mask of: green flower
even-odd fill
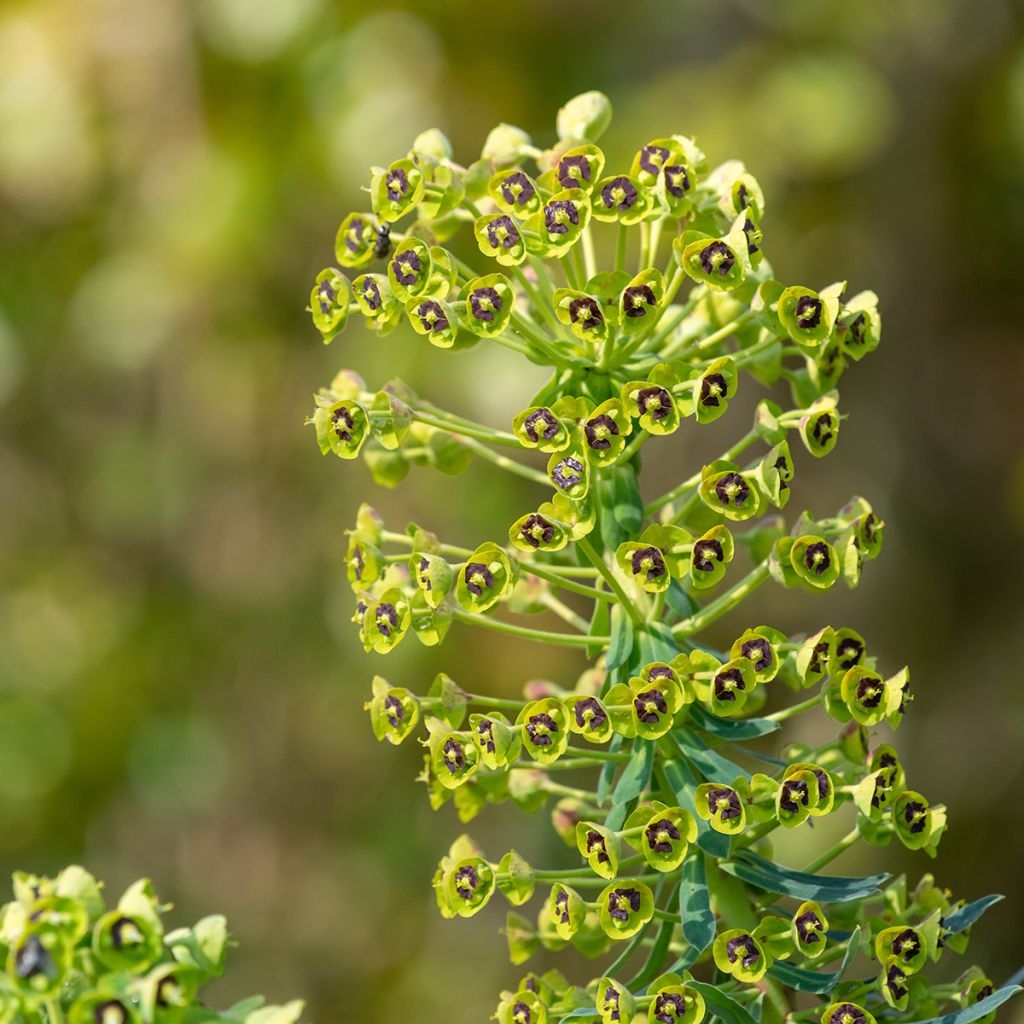
[[[702,783],[697,787],[695,800],[697,814],[703,820],[709,823],[713,829],[726,835],[735,835],[741,833],[745,828],[747,816],[744,795],[741,791],[741,780],[737,780],[732,786],[716,783]]]
[[[598,918],[601,928],[611,939],[624,939],[636,934],[653,917],[654,907],[653,895],[649,887],[639,880],[617,879],[604,888],[598,896]]]
[[[693,393],[697,422],[703,424],[712,422],[724,414],[728,407],[730,399],[735,396],[737,389],[737,374],[734,361],[729,357],[722,357],[713,361],[698,377]]]
[[[715,289],[731,290],[741,286],[751,269],[746,236],[744,229],[746,218],[742,213],[733,223],[728,233],[720,238],[691,230],[674,239],[673,246],[680,267],[695,281]]]
[[[603,878],[612,879],[616,877],[620,855],[618,834],[601,825],[586,821],[577,824],[575,835],[577,849],[594,873]]]
[[[648,1007],[648,1024],[701,1024],[706,1014],[705,999],[696,989],[681,983],[658,984],[653,994],[653,1000]]]
[[[458,309],[461,323],[471,332],[485,338],[497,337],[507,330],[514,312],[515,294],[511,283],[505,275],[497,273],[471,279],[462,288]]]
[[[610,977],[602,977],[598,984],[596,996],[596,1005],[602,1024],[629,1024],[633,1017],[635,1010],[635,998],[626,986]]]
[[[553,300],[555,313],[559,322],[569,327],[572,334],[583,342],[598,345],[603,343],[608,337],[609,327],[604,310],[599,300],[595,296],[569,288],[555,289]]]
[[[471,917],[481,910],[491,898],[495,889],[495,877],[493,869],[481,856],[470,856],[458,860],[445,871],[443,883],[448,904],[459,917]]]
[[[813,456],[821,458],[834,448],[838,438],[840,419],[834,397],[826,397],[817,401],[800,420],[799,433],[806,448]]]
[[[163,953],[162,935],[155,916],[151,919],[138,913],[128,913],[120,909],[105,914],[96,924],[92,938],[92,950],[97,959],[110,971],[126,971],[138,974],[143,973],[156,963]]]
[[[626,439],[632,432],[632,420],[624,408],[620,399],[612,398],[603,402],[595,408],[582,425],[582,432],[589,460],[596,466],[606,467],[614,463],[621,454],[626,444]]]
[[[352,288],[349,279],[333,268],[328,268],[317,274],[310,298],[310,309],[314,325],[320,332],[326,344],[342,332],[347,324],[349,305],[352,300]]]
[[[548,913],[553,921],[556,932],[562,938],[568,941],[578,932],[583,923],[587,913],[585,902],[575,890],[566,885],[557,883],[552,886],[548,899]]]
[[[593,214],[596,219],[607,222],[616,222],[627,226],[636,224],[645,219],[652,208],[652,197],[645,186],[637,179],[629,175],[611,175],[600,180],[595,189],[593,197]]]
[[[542,764],[550,764],[557,760],[565,751],[570,733],[567,713],[565,707],[557,698],[549,697],[530,702],[523,707],[517,718],[517,724],[521,729],[523,746],[532,758]]]
[[[458,327],[458,320],[452,307],[445,301],[433,298],[411,298],[406,301],[405,310],[408,320],[417,334],[427,337],[432,344],[440,348],[451,348],[456,342]]]
[[[374,210],[381,219],[389,223],[397,221],[416,206],[424,194],[424,176],[420,167],[411,159],[402,159],[393,162],[383,171],[377,175],[371,187]]]
[[[738,466],[729,462],[716,461],[705,466],[702,471],[702,479],[698,492],[702,501],[714,511],[733,521],[742,521],[757,515],[761,509],[761,497],[754,474],[741,472]]]
[[[9,944],[7,960],[8,983],[19,995],[32,1002],[49,1000],[57,995],[72,964],[73,948],[69,938],[53,927],[44,924],[28,927]]]
[[[429,745],[431,757],[431,770],[443,788],[453,790],[467,782],[479,768],[480,756],[473,734],[469,732],[458,732],[436,727],[430,734]]]
[[[697,824],[691,813],[679,807],[667,807],[660,803],[644,811],[645,820],[641,822],[640,849],[647,863],[657,871],[673,872],[683,863],[690,846],[697,839]]]
[[[474,232],[480,251],[486,256],[492,257],[502,266],[515,266],[524,261],[527,253],[525,240],[520,225],[508,214],[483,215],[475,221]]]
[[[688,390],[679,390],[680,371],[678,366],[671,364],[659,364],[650,373],[647,379],[630,381],[622,387],[622,401],[630,416],[639,419],[641,427],[649,433],[658,436],[670,435],[679,428],[682,419],[693,412],[693,402]]]
[[[858,361],[878,346],[881,332],[881,320],[877,307],[878,299],[874,292],[865,291],[858,294],[842,306],[836,325],[836,335],[842,351],[851,358]]]
[[[368,651],[373,650],[379,653],[388,653],[401,641],[409,627],[411,620],[411,612],[409,602],[403,592],[399,588],[393,587],[387,590],[377,599],[365,600],[360,622],[361,626],[360,635],[364,648]]]
[[[387,277],[377,273],[364,273],[353,280],[352,284],[353,294],[360,311],[367,320],[374,324],[383,325],[389,322],[398,313],[400,308]]]
[[[586,192],[576,187],[566,187],[554,192],[546,201],[542,209],[528,218],[521,227],[531,253],[549,259],[560,259],[568,253],[589,223],[592,211],[591,201]]]
[[[645,667],[641,675],[630,679],[630,703],[636,735],[646,739],[656,739],[666,734],[674,725],[674,717],[683,705],[683,691],[675,671],[668,664],[654,663]]]
[[[853,718],[863,726],[872,726],[878,724],[891,712],[898,709],[900,696],[881,675],[874,671],[858,665],[850,669],[842,678],[840,686],[841,697]]]
[[[790,483],[794,475],[794,466],[788,443],[784,440],[772,448],[758,464],[754,472],[754,477],[762,493],[772,504],[781,509],[785,507],[791,495]]]
[[[791,935],[796,948],[799,953],[810,958],[817,958],[825,951],[829,926],[828,921],[820,905],[814,901],[804,901],[795,911],[791,920]]]
[[[708,703],[713,713],[725,717],[737,715],[743,707],[756,685],[756,676],[752,661],[743,655],[732,659],[716,668],[708,688]]]
[[[331,452],[343,459],[354,459],[358,457],[369,433],[369,418],[364,405],[349,399],[343,399],[329,403],[318,396],[316,409],[312,418],[321,454]]]
[[[454,581],[454,570],[443,556],[426,553],[414,553],[410,559],[410,570],[414,581],[430,607],[437,608],[450,591]]]
[[[830,671],[835,658],[836,631],[827,626],[817,633],[807,638],[801,645],[797,652],[795,661],[798,677],[802,686],[808,689],[820,682]]]
[[[821,536],[804,535],[795,539],[789,551],[789,564],[802,582],[815,589],[826,589],[834,584],[839,577],[840,569],[838,556],[833,546]]]
[[[478,547],[459,569],[456,581],[455,596],[460,605],[470,611],[480,613],[488,610],[510,593],[515,581],[511,561],[508,554],[494,543],[486,542]]]
[[[112,989],[108,988],[85,992],[79,996],[68,1010],[68,1024],[138,1024],[140,1017],[131,999],[124,998]]]
[[[875,1019],[872,1014],[857,1004],[849,1002],[835,1002],[826,1007],[820,1018],[820,1024],[876,1024]]]
[[[734,977],[743,984],[754,984],[762,978],[770,965],[770,959],[759,941],[749,932],[740,928],[725,930],[716,937],[712,950],[714,961],[719,970]]]
[[[337,233],[335,244],[335,253],[337,261],[343,268],[358,268],[364,266],[374,257],[377,239],[378,223],[376,218],[373,214],[350,213],[342,220]]]
[[[897,958],[891,957],[883,962],[879,980],[879,986],[886,1002],[895,1009],[903,1012],[907,1007],[910,997],[910,985],[908,974]]]
[[[692,586],[697,590],[704,590],[714,586],[724,577],[728,563],[732,561],[735,549],[732,535],[725,526],[714,526],[694,542],[690,559],[690,575]]]
[[[403,302],[421,295],[428,290],[433,266],[430,246],[418,238],[412,237],[405,239],[396,245],[387,267],[387,278],[392,292],[399,301]]]
[[[604,703],[596,696],[584,694],[575,694],[565,698],[569,728],[571,732],[582,736],[590,742],[599,744],[606,742],[612,735],[612,720]]]
[[[781,666],[779,647],[788,640],[784,634],[765,625],[746,630],[733,644],[730,651],[731,658],[743,658],[749,660],[752,666],[754,683],[765,684],[775,678]]]
[[[570,445],[563,451],[553,453],[548,460],[547,473],[555,487],[567,497],[575,501],[580,501],[589,493],[591,483],[590,462],[586,452],[585,445],[579,433],[575,433]]]
[[[546,517],[537,511],[523,516],[516,520],[509,529],[510,542],[525,552],[540,551],[551,552],[563,549],[569,541],[569,533],[563,524]]]
[[[525,448],[536,449],[546,453],[553,453],[562,451],[571,443],[572,435],[566,424],[556,413],[554,409],[543,406],[532,406],[515,415],[512,425],[514,433]]]
[[[469,717],[470,729],[480,754],[480,758],[485,767],[493,771],[504,769],[518,759],[522,746],[522,739],[520,730],[511,725],[504,715],[499,712],[493,712],[486,715],[476,714]]]
[[[839,296],[845,287],[845,283],[833,285],[819,293],[801,286],[792,286],[785,289],[778,300],[778,317],[792,340],[802,347],[815,349],[831,334],[838,314]]]
[[[538,211],[542,204],[542,195],[536,182],[518,166],[498,171],[488,182],[488,194],[502,213],[522,219]]]
[[[915,791],[905,789],[896,799],[892,808],[892,819],[896,834],[905,847],[912,850],[925,849],[933,856],[940,836],[946,825],[945,809],[940,806],[932,807],[924,796]]]
[[[386,739],[393,744],[399,744],[414,730],[419,718],[419,703],[415,696],[402,687],[392,687],[381,676],[374,676],[372,683],[372,700],[364,704],[364,709],[369,711],[373,734],[378,741]]]
[[[928,944],[922,931],[909,925],[898,925],[881,930],[875,938],[874,948],[876,960],[884,964],[893,958],[906,975],[916,974],[926,963],[928,956]]]

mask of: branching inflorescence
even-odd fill
[[[165,929],[164,916],[171,906],[158,900],[149,881],[142,879],[128,888],[113,907],[106,904],[101,883],[81,867],[70,866],[53,878],[14,873],[14,900],[0,908],[0,948],[5,956],[6,972],[0,979],[0,1019],[7,1024],[296,1024],[304,1009],[301,1001],[268,1007],[261,996],[250,997],[221,1012],[206,1006],[199,990],[222,973],[230,940],[225,919],[219,915],[207,916],[190,928]]]
[[[522,130],[501,124],[487,139],[481,159],[464,169],[439,131],[421,134],[406,157],[372,172],[372,212],[348,214],[336,235],[337,268],[319,273],[310,299],[313,322],[329,343],[355,312],[381,337],[403,322],[443,350],[496,343],[553,372],[550,380],[505,430],[475,422],[425,401],[399,380],[373,392],[349,369],[318,394],[312,421],[322,452],[365,460],[377,482],[393,487],[414,464],[459,473],[476,455],[554,491],[508,526],[508,542],[452,547],[418,526],[391,533],[367,505],[349,535],[348,577],[357,598],[356,620],[365,649],[388,653],[411,631],[428,646],[442,641],[452,620],[581,651],[589,665],[573,686],[529,683],[523,701],[467,692],[444,674],[420,695],[376,677],[368,707],[375,736],[397,743],[426,726],[424,780],[435,808],[450,798],[464,823],[488,804],[510,800],[531,813],[553,800],[553,827],[579,858],[574,868],[536,870],[514,850],[491,862],[467,835],[457,838],[433,878],[443,916],[473,916],[499,891],[515,908],[544,892],[539,915],[509,911],[506,932],[512,963],[568,945],[604,963],[596,980],[576,986],[557,972],[529,975],[500,997],[499,1024],[541,1024],[570,1016],[626,1024],[639,1014],[654,1024],[698,1024],[706,1016],[737,1024],[789,1018],[847,1024],[952,1013],[957,1024],[989,1017],[1016,987],[997,990],[976,966],[946,985],[926,982],[925,966],[966,946],[968,929],[994,897],[964,906],[927,876],[911,891],[903,878],[826,876],[817,873],[859,838],[934,853],[946,823],[945,810],[910,787],[897,751],[870,731],[899,725],[909,702],[909,671],[884,671],[854,629],[826,627],[790,637],[764,624],[740,630],[730,647],[718,651],[697,637],[765,582],[816,593],[843,581],[853,587],[882,544],[883,524],[862,497],[822,519],[803,511],[787,529],[778,513],[790,498],[796,444],[816,459],[832,451],[840,431],[837,380],[880,343],[880,318],[872,291],[846,297],[845,282],[817,290],[777,282],[761,249],[765,200],[757,181],[735,160],[711,169],[693,139],[657,138],[639,148],[626,174],[608,168],[596,141],[611,119],[607,98],[588,92],[560,110],[556,146],[542,152]],[[792,409],[762,399],[750,429],[719,457],[644,505],[637,483],[643,447],[653,439],[717,420],[733,402],[742,370],[763,386],[788,382]],[[835,846],[797,871],[772,860],[771,833],[849,812],[852,828]],[[802,712],[823,713],[839,724],[838,735],[818,747],[789,743],[778,758],[748,744]],[[782,710],[764,715],[768,686],[810,694]],[[528,617],[545,610],[565,620],[561,630],[534,629]],[[596,265],[597,228],[606,230],[612,269]],[[731,581],[733,559],[753,566]],[[876,961],[864,979],[856,954]],[[451,243],[465,225],[475,241]],[[592,780],[568,786],[566,770]],[[547,457],[543,471],[522,452]]]

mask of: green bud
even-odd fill
[[[510,911],[507,916],[504,930],[508,949],[510,962],[514,965],[522,964],[531,957],[540,947],[540,943],[536,928],[530,920],[523,915]]]
[[[502,122],[490,132],[484,144],[481,155],[482,159],[496,166],[505,166],[518,163],[532,147],[530,136],[522,129]]]
[[[573,98],[560,108],[556,120],[556,130],[560,141],[574,141],[579,140],[594,142],[603,135],[611,122],[612,114],[611,103],[607,96],[598,91],[588,91]]]
[[[497,887],[513,906],[524,905],[532,896],[536,886],[533,870],[523,857],[514,850],[510,850],[502,858],[498,865],[497,878]]]

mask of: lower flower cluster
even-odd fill
[[[160,903],[147,879],[129,887],[112,908],[106,906],[101,883],[81,867],[70,866],[52,879],[18,872],[14,877],[14,900],[0,909],[0,950],[6,958],[6,971],[0,978],[0,1019],[15,1024],[280,1024],[296,1024],[304,1007],[299,1000],[280,1006],[266,1006],[261,996],[249,998],[220,1013],[206,1006],[199,996],[202,986],[223,974],[229,936],[225,919],[218,915],[206,917],[190,928],[164,929],[163,916],[170,906]]]

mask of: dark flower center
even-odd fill
[[[844,1003],[836,1007],[830,1017],[830,1024],[865,1024],[866,1019],[863,1011],[853,1003]]]
[[[634,707],[638,720],[644,723],[655,724],[659,722],[662,715],[667,713],[667,705],[664,695],[658,689],[652,689],[637,694],[633,701]]]
[[[331,418],[336,436],[341,440],[345,442],[351,441],[352,437],[352,431],[355,425],[354,420],[348,408],[344,407],[340,407],[332,413]]]
[[[374,311],[380,308],[382,303],[379,286],[372,278],[366,278],[363,284],[363,288],[362,292],[364,300],[369,308]]]
[[[398,626],[398,616],[395,608],[393,604],[386,602],[382,602],[377,606],[375,614],[375,621],[378,632],[385,637],[390,637],[393,629]]]
[[[416,308],[416,313],[425,331],[435,333],[441,332],[449,327],[449,321],[440,304],[432,300],[426,300]]]
[[[709,810],[723,822],[739,817],[742,812],[738,794],[732,789],[728,787],[721,787],[710,790],[707,795]]]
[[[724,551],[721,543],[714,539],[701,539],[695,543],[692,552],[693,564],[699,571],[708,572],[714,569],[716,563],[724,562]]]
[[[846,638],[838,644],[836,652],[838,662],[842,668],[848,670],[861,662],[864,652],[864,644],[854,638]]]
[[[715,485],[715,493],[720,502],[726,506],[742,507],[750,497],[751,489],[748,483],[739,473],[731,472],[723,475]]]
[[[912,961],[920,949],[920,943],[917,935],[914,930],[908,928],[897,935],[892,942],[892,949],[895,954],[902,957],[908,961]]]
[[[664,1024],[675,1024],[676,1020],[685,1016],[687,1011],[685,995],[674,993],[665,993],[657,996],[655,1002],[654,1012],[655,1019]]]
[[[598,863],[610,863],[610,858],[607,852],[604,836],[597,832],[592,830],[587,833],[586,840],[586,844],[588,855],[595,856]]]
[[[575,226],[579,224],[579,214],[575,202],[568,200],[555,200],[545,205],[544,214],[545,227],[549,234],[568,234],[570,225]]]
[[[886,986],[895,999],[899,1000],[906,996],[908,992],[906,985],[907,976],[903,970],[896,964],[890,964],[886,971]]]
[[[568,307],[571,323],[580,324],[583,329],[589,330],[599,328],[604,319],[598,303],[592,298],[584,296],[571,300]]]
[[[558,891],[555,900],[555,914],[559,922],[564,924],[568,924],[570,920],[569,910],[568,906],[569,902],[569,896],[566,890],[562,889]]]
[[[42,975],[52,975],[55,970],[55,965],[50,954],[44,946],[38,936],[33,935],[28,937],[18,950],[15,956],[15,972],[18,977],[27,979]]]
[[[726,951],[731,964],[739,961],[745,969],[751,969],[759,959],[760,955],[752,937],[745,935],[732,938],[726,944]]]
[[[736,701],[736,690],[745,690],[746,688],[741,671],[737,667],[721,670],[715,675],[713,685],[716,698],[721,701]]]
[[[383,703],[387,720],[393,728],[399,727],[405,716],[404,710],[401,701],[393,695],[387,695]]]
[[[584,155],[572,155],[563,157],[559,162],[557,176],[563,187],[568,188],[582,188],[584,182],[591,181],[592,173],[589,159]]]
[[[507,250],[512,248],[520,241],[520,235],[518,229],[510,217],[506,216],[500,216],[488,222],[486,230],[489,241],[493,249],[503,248]]]
[[[908,826],[911,833],[917,834],[923,831],[926,825],[928,808],[920,802],[916,801],[909,801],[904,810],[904,819]]]
[[[832,413],[827,411],[818,415],[814,420],[811,431],[813,438],[821,445],[825,445],[833,438],[835,431],[835,421]]]
[[[774,653],[771,645],[765,638],[748,638],[741,645],[741,655],[751,661],[756,671],[764,671],[772,665],[774,658]]]
[[[609,1021],[617,1021],[621,1019],[621,1012],[619,1008],[620,996],[619,990],[609,985],[605,995],[603,1008]]]
[[[559,428],[559,423],[555,416],[546,408],[542,408],[535,411],[526,417],[523,426],[525,431],[531,440],[536,444],[541,438],[548,440],[555,436]],[[543,424],[543,428],[538,435],[538,424]]]
[[[469,562],[464,569],[464,579],[468,592],[478,597],[483,595],[485,588],[490,591],[494,586],[494,576],[487,565],[479,562]]]
[[[477,723],[477,731],[482,740],[483,747],[487,753],[494,753],[496,749],[493,733],[493,722],[488,719],[483,719]]]
[[[681,833],[674,823],[666,817],[647,826],[645,833],[650,848],[653,852],[662,853],[671,853],[673,849],[673,842],[681,839]]]
[[[457,870],[454,879],[454,886],[460,897],[468,901],[472,898],[479,883],[479,878],[476,868],[472,865],[464,865]]]
[[[588,444],[594,450],[606,450],[611,448],[612,438],[620,434],[619,428],[615,421],[610,415],[602,413],[588,420],[584,429]]]
[[[809,788],[805,780],[797,779],[789,779],[782,783],[780,797],[780,807],[790,813],[797,813],[800,805],[807,806],[809,802]]]
[[[538,548],[543,543],[550,543],[554,536],[555,526],[536,512],[527,517],[520,528],[520,535],[527,544],[534,548]]]
[[[859,704],[864,708],[873,709],[878,707],[884,692],[884,683],[879,677],[867,676],[859,681],[856,690],[856,697]]]
[[[816,944],[821,941],[821,937],[818,933],[822,927],[820,918],[812,911],[808,911],[803,914],[798,916],[795,921],[798,933],[802,942],[806,944]]]
[[[347,248],[354,254],[359,252],[362,247],[362,240],[365,227],[365,223],[359,219],[353,219],[350,223],[347,230],[345,239]]]
[[[816,297],[803,295],[799,298],[795,307],[795,319],[798,327],[805,329],[814,329],[820,325],[822,316],[822,301]]]
[[[389,171],[386,177],[387,195],[389,200],[396,202],[402,198],[408,190],[409,186],[408,176],[404,170],[400,168],[396,168]]]
[[[582,480],[584,469],[583,464],[573,456],[567,456],[558,462],[552,471],[551,476],[553,481],[559,488],[566,490],[578,484]]]
[[[653,581],[665,575],[666,569],[663,555],[659,548],[651,546],[634,550],[631,556],[631,567],[633,575],[637,576],[644,574],[648,581]]]
[[[601,190],[602,201],[607,209],[617,208],[621,212],[627,211],[636,203],[638,196],[638,190],[627,177],[619,176],[606,183]]]
[[[617,888],[609,894],[608,911],[611,918],[621,921],[628,921],[630,911],[639,912],[641,901],[641,896],[638,890],[630,888],[621,889]]]
[[[529,1006],[524,1001],[518,1001],[513,1005],[512,1016],[516,1024],[531,1024],[532,1014]]]
[[[665,186],[667,191],[676,198],[682,197],[692,187],[687,170],[684,165],[671,165],[664,168]]]
[[[705,273],[709,275],[716,273],[722,277],[726,276],[732,268],[735,262],[735,256],[729,247],[723,242],[716,240],[705,246],[699,253],[699,261]]]
[[[415,251],[407,251],[397,254],[391,265],[395,278],[402,286],[414,285],[419,279],[419,274],[422,269],[422,262]]]
[[[641,149],[639,157],[639,166],[647,173],[655,175],[659,173],[663,165],[670,155],[670,151],[665,147],[655,144],[648,144]]]
[[[658,304],[653,290],[648,285],[636,285],[626,288],[623,294],[622,303],[625,316],[629,318],[641,318],[647,315],[647,306],[654,307]]]
[[[449,737],[445,742],[442,748],[443,758],[444,764],[451,775],[456,775],[465,767],[466,763],[464,750],[460,742],[453,737]]]
[[[551,715],[541,712],[530,717],[526,724],[526,732],[531,742],[536,746],[551,746],[558,731],[558,725]]]
[[[728,398],[728,383],[723,374],[713,372],[702,377],[700,386],[699,399],[702,405],[708,407],[718,407],[723,399]]]
[[[535,194],[535,188],[526,174],[522,172],[514,172],[505,178],[500,187],[501,194],[509,204],[515,206],[525,206]]]
[[[820,541],[809,543],[804,554],[804,563],[808,570],[819,576],[829,569],[831,561],[827,543]]]
[[[577,701],[574,708],[575,719],[578,726],[582,728],[590,727],[594,729],[600,729],[607,719],[607,714],[598,700],[593,697],[587,697]]]
[[[652,420],[657,421],[669,416],[673,407],[671,396],[665,388],[658,386],[651,386],[642,389],[638,392],[636,398],[638,410],[641,416],[649,415]]]
[[[491,287],[482,287],[474,290],[470,296],[470,309],[474,318],[482,321],[493,322],[496,312],[501,312],[503,305],[501,298],[497,290]]]

